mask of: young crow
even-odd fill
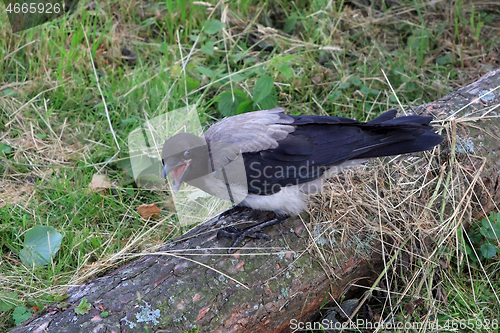
[[[396,110],[391,110],[366,123],[343,117],[300,115],[285,115],[283,108],[251,112],[226,118],[210,127],[202,138],[185,132],[171,137],[165,141],[162,151],[163,175],[172,172],[174,181],[174,192],[178,191],[181,184],[185,182],[213,195],[256,210],[274,211],[277,218],[242,231],[230,229],[230,233],[222,231],[221,235],[236,238],[232,248],[246,236],[267,237],[259,231],[264,227],[280,222],[287,216],[298,214],[306,209],[308,195],[322,191],[323,180],[345,168],[358,165],[370,158],[425,151],[439,144],[444,139],[432,131],[431,117],[413,116],[396,117]]]

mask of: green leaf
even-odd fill
[[[481,229],[480,227],[480,233],[484,236],[491,239],[496,239],[500,238],[500,228],[497,223],[491,222],[486,218],[485,218],[481,221],[482,227]]]
[[[287,79],[289,79],[293,77],[294,75],[294,73],[292,69],[289,65],[285,64],[284,64],[278,68],[278,71]]]
[[[240,114],[252,111],[252,103],[254,103],[250,100],[247,100],[241,103],[240,104],[237,109],[236,114]]]
[[[351,83],[349,82],[344,82],[340,84],[339,87],[341,89],[346,89],[350,87],[351,85]]]
[[[405,86],[405,90],[410,92],[413,91],[417,90],[417,87],[415,83],[413,82],[408,82]]]
[[[63,300],[68,297],[67,293],[61,295],[57,295],[53,296],[54,302],[59,302]]]
[[[221,21],[214,19],[216,20],[212,20],[205,22],[204,28],[204,32],[210,35],[216,34],[217,33],[222,30],[223,26],[224,28],[224,23],[221,22]]]
[[[477,229],[470,229],[468,235],[470,240],[472,244],[479,244],[481,243],[483,238],[482,239],[481,235]]]
[[[212,56],[214,55],[214,51],[215,43],[212,41],[208,41],[201,47],[201,51],[205,54]]]
[[[87,302],[86,298],[82,298],[81,301],[78,306],[74,310],[76,314],[82,315],[87,314],[90,310],[91,307],[90,303]]]
[[[8,88],[3,90],[2,89],[2,93],[5,97],[9,96],[12,96],[16,94],[16,91],[14,89]]]
[[[0,294],[0,312],[5,312],[10,310],[15,307],[15,300],[17,300],[17,295],[14,291],[6,294]]]
[[[189,37],[191,41],[196,42],[194,41],[198,40],[198,42],[202,42],[206,40],[207,37],[203,35],[197,35],[191,34]]]
[[[44,133],[37,133],[36,136],[40,139],[42,140],[46,138],[48,136]]]
[[[284,56],[281,58],[282,63],[283,62],[289,62],[295,59],[296,57],[297,59],[297,55],[295,54],[292,54]]]
[[[359,76],[357,75],[355,75],[350,78],[351,83],[358,87],[362,86],[363,82],[361,81]]]
[[[40,299],[31,299],[30,301],[29,299],[27,303],[35,313],[36,312],[43,310],[44,306],[44,301]],[[38,309],[38,310],[36,309],[37,307]]]
[[[239,106],[241,103],[247,100],[247,94],[240,90],[236,89],[232,91],[226,91],[219,95],[218,100],[218,109],[221,114],[227,117],[231,116],[236,114]]]
[[[189,92],[199,87],[200,85],[200,81],[189,77],[186,77],[185,80],[180,82],[181,91],[183,92],[186,90]]]
[[[20,325],[20,324],[28,319],[32,316],[31,312],[29,312],[27,308],[23,307],[16,307],[13,312],[12,317],[13,318],[16,325]]]
[[[332,101],[335,101],[340,100],[341,96],[342,96],[342,92],[339,90],[334,90],[328,95],[328,99]]]
[[[496,255],[497,251],[496,247],[493,244],[489,243],[485,243],[487,244],[483,244],[480,248],[482,255],[487,259],[493,258]]]
[[[6,144],[2,143],[0,143],[0,156],[10,154],[12,151],[10,146]]]
[[[272,89],[271,93],[259,102],[258,104],[262,110],[271,109],[277,106],[278,101],[276,93],[274,89]],[[254,102],[255,106],[257,103]]]
[[[244,58],[243,62],[248,65],[256,63],[258,60],[257,58],[253,57],[246,57],[248,58]],[[253,70],[255,71],[258,69],[256,68]]]
[[[241,81],[247,78],[245,75],[241,74],[233,74],[229,77],[231,77],[231,80],[236,81]]]
[[[473,254],[473,250],[472,249],[469,245],[465,244],[465,250],[466,254],[470,256],[471,255]]]
[[[196,66],[195,69],[201,73],[201,74],[210,77],[211,79],[214,75],[213,71],[208,68],[204,66]]]
[[[162,42],[159,47],[159,49],[162,53],[167,54],[168,54],[169,46],[166,42]]]
[[[108,313],[110,312],[104,311],[100,314],[101,318],[105,318],[110,314]]]
[[[51,260],[59,250],[63,236],[52,227],[48,226],[35,226],[27,231],[24,235],[24,247],[20,252],[20,258],[23,263],[28,266],[41,266],[49,264]]]
[[[296,13],[292,13],[285,21],[283,31],[286,33],[292,33],[298,20],[297,15]]]
[[[240,52],[236,53],[231,56],[233,61],[235,62],[239,62],[240,61],[246,56],[247,56],[247,52]]]
[[[445,55],[436,59],[436,63],[439,65],[444,65],[448,64],[452,62],[452,58],[451,54],[446,54],[448,55]]]
[[[259,78],[256,83],[254,88],[253,95],[253,101],[255,104],[259,103],[269,95],[273,89],[274,81],[272,77],[265,75]]]

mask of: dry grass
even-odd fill
[[[453,268],[466,274],[471,272],[469,258],[464,249],[464,237],[472,222],[477,220],[477,216],[486,216],[490,213],[482,208],[489,191],[482,182],[482,174],[485,163],[485,158],[467,153],[460,154],[455,151],[457,121],[467,126],[466,117],[445,123],[440,129],[447,140],[433,150],[416,156],[380,159],[357,169],[346,171],[326,184],[325,191],[316,197],[311,207],[312,219],[308,226],[311,230],[315,251],[326,272],[335,280],[334,272],[339,266],[334,259],[339,250],[348,249],[347,257],[354,255],[368,258],[374,255],[382,256],[385,268],[376,281],[356,280],[351,284],[349,295],[358,297],[372,307],[382,321],[409,319],[416,315],[420,322],[431,321],[449,314],[447,306],[457,297],[462,298],[463,290],[452,296],[453,290],[443,288],[456,278]],[[479,281],[471,278],[472,290],[485,283],[498,304],[487,304],[478,318],[496,318],[495,312],[500,304],[497,283],[481,263],[475,272],[482,277]],[[358,315],[361,303],[354,312],[349,314],[351,319]],[[413,303],[421,307],[414,315]],[[486,209],[498,211],[496,204]]]

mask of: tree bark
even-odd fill
[[[362,256],[355,251],[355,244],[331,254],[337,268],[333,271],[324,268],[314,258],[309,236],[300,218],[289,218],[284,224],[269,229],[270,242],[247,241],[244,250],[228,255],[225,249],[230,243],[228,239],[217,240],[216,231],[228,221],[212,219],[193,229],[180,238],[168,243],[156,252],[134,261],[106,275],[67,290],[66,310],[56,304],[16,328],[11,332],[181,332],[199,329],[199,332],[289,332],[295,323],[313,320],[328,291],[338,299],[355,279],[358,284],[360,277],[370,284],[384,267],[377,240],[370,240],[371,254]],[[456,152],[469,152],[474,172],[480,172],[484,186],[477,189],[481,204],[477,210],[478,215],[484,215],[495,208],[500,199],[499,182],[500,157],[499,122],[496,106],[500,99],[497,91],[486,93],[500,86],[500,67],[477,81],[434,102],[422,105],[414,109],[415,114],[431,115],[444,122],[454,117],[457,127]],[[92,306],[88,314],[76,315],[75,308],[84,296]],[[107,317],[100,316],[103,311],[109,312]]]

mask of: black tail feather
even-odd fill
[[[373,149],[371,149],[366,152],[355,156],[355,158],[370,158],[387,156],[418,152],[427,150],[431,149],[443,141],[443,137],[437,134],[430,131],[425,131],[424,133],[419,135],[412,140],[397,141],[397,136],[394,143],[387,145],[382,145]]]
[[[405,116],[394,118],[395,114],[395,110],[391,110],[378,117],[362,126],[365,139],[354,151],[351,158],[370,158],[404,154],[428,150],[442,142],[443,138],[432,131],[433,127],[430,124],[432,117],[414,116]]]

